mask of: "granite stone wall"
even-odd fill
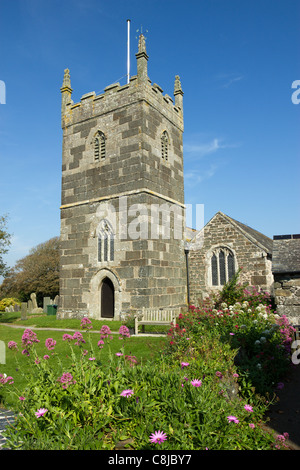
[[[223,287],[212,286],[211,273],[211,260],[212,250],[217,247],[225,247],[233,253],[235,261],[235,271],[242,267],[242,269],[239,279],[240,283],[249,283],[249,285],[254,286],[267,291],[272,291],[273,278],[271,270],[271,260],[266,250],[256,244],[236,227],[227,220],[221,215],[217,214],[202,230],[202,247],[194,250],[192,242],[189,254],[190,291],[191,303],[197,304],[200,299],[204,298],[212,293],[219,291]],[[197,239],[193,242],[196,246]]]
[[[101,318],[100,286],[104,278],[109,278],[114,287],[115,299],[115,317],[146,307],[165,307],[186,305],[186,269],[184,253],[183,230],[185,226],[183,172],[183,146],[182,141],[183,125],[182,100],[175,97],[175,104],[169,96],[165,95],[158,85],[152,85],[143,72],[143,80],[139,76],[131,78],[130,83],[123,86],[114,84],[106,88],[104,93],[98,96],[94,92],[85,94],[78,103],[72,103],[69,74],[64,80],[62,108],[63,147],[62,170],[60,285],[60,304],[57,317],[70,317],[88,315],[95,318]],[[114,229],[114,260],[98,261],[98,231],[100,221],[106,220]],[[163,230],[157,238],[151,231],[153,220],[152,207],[163,209],[162,214],[171,209],[170,234],[166,237]],[[105,135],[105,158],[95,159],[94,138],[99,130]],[[162,159],[161,136],[165,130],[168,136],[168,159]],[[175,229],[173,212],[179,211],[179,224],[182,228],[182,237],[178,237]],[[146,55],[142,52],[139,59],[144,60]],[[143,63],[137,69],[143,71]]]

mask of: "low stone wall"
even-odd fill
[[[292,324],[296,325],[300,325],[300,273],[287,273],[283,274],[274,274],[274,288],[275,300],[278,314],[287,316]]]

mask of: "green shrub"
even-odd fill
[[[229,343],[221,342],[211,329],[208,333],[203,324],[196,324],[195,319],[187,316],[179,320],[185,322],[186,328],[176,328],[172,344],[152,361],[140,364],[122,348],[118,354],[109,354],[109,360],[101,361],[102,348],[110,348],[110,334],[108,326],[102,328],[98,350],[93,349],[91,341],[84,342],[80,332],[62,337],[69,344],[68,367],[55,352],[56,344],[50,337],[45,341],[46,353],[43,357],[36,355],[36,344],[39,340],[34,332],[26,329],[22,338],[23,355],[27,355],[31,370],[27,377],[27,384],[24,390],[15,390],[12,378],[2,378],[2,384],[19,397],[19,412],[15,424],[5,432],[8,446],[13,449],[114,449],[123,446],[132,449],[182,449],[187,450],[200,449],[270,449],[275,447],[274,437],[264,431],[260,424],[267,407],[266,401],[250,393],[244,399],[240,391],[241,385],[234,360],[236,352]],[[157,440],[157,431],[165,432],[162,444],[149,442],[151,434]],[[17,348],[17,344],[9,343],[10,349]]]
[[[0,300],[0,311],[5,311],[5,308],[11,306],[11,305],[13,306],[17,304],[17,305],[21,305],[21,301],[20,303],[19,300],[18,300],[14,298],[4,298]]]

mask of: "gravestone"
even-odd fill
[[[44,297],[43,300],[43,312],[46,313],[47,313],[47,305],[51,305],[52,303],[51,298],[49,297]]]
[[[21,320],[27,320],[27,304],[26,302],[22,302],[21,305]]]
[[[27,303],[27,307],[28,313],[32,313],[33,308],[32,301],[33,300],[29,300]]]
[[[59,303],[59,295],[56,295],[54,299],[54,305],[58,305]]]
[[[6,364],[6,354],[5,343],[4,341],[0,341],[0,364]]]
[[[32,309],[34,309],[38,308],[38,307],[36,299],[36,294],[34,293],[33,292],[30,296],[30,298],[32,302]]]

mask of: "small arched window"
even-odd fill
[[[168,149],[169,143],[168,134],[165,130],[162,134],[161,139],[161,152],[162,160],[163,158],[166,162],[168,159]]]
[[[106,155],[106,141],[104,133],[100,131],[98,131],[95,136],[94,139],[94,157],[96,161],[99,161],[100,159],[104,159]]]
[[[213,250],[210,261],[211,279],[211,286],[222,286],[230,280],[235,274],[235,260],[234,255],[228,248],[224,247],[220,247]]]
[[[112,227],[110,223],[104,218],[99,224],[98,229],[98,262],[113,261],[114,259],[114,235]]]

